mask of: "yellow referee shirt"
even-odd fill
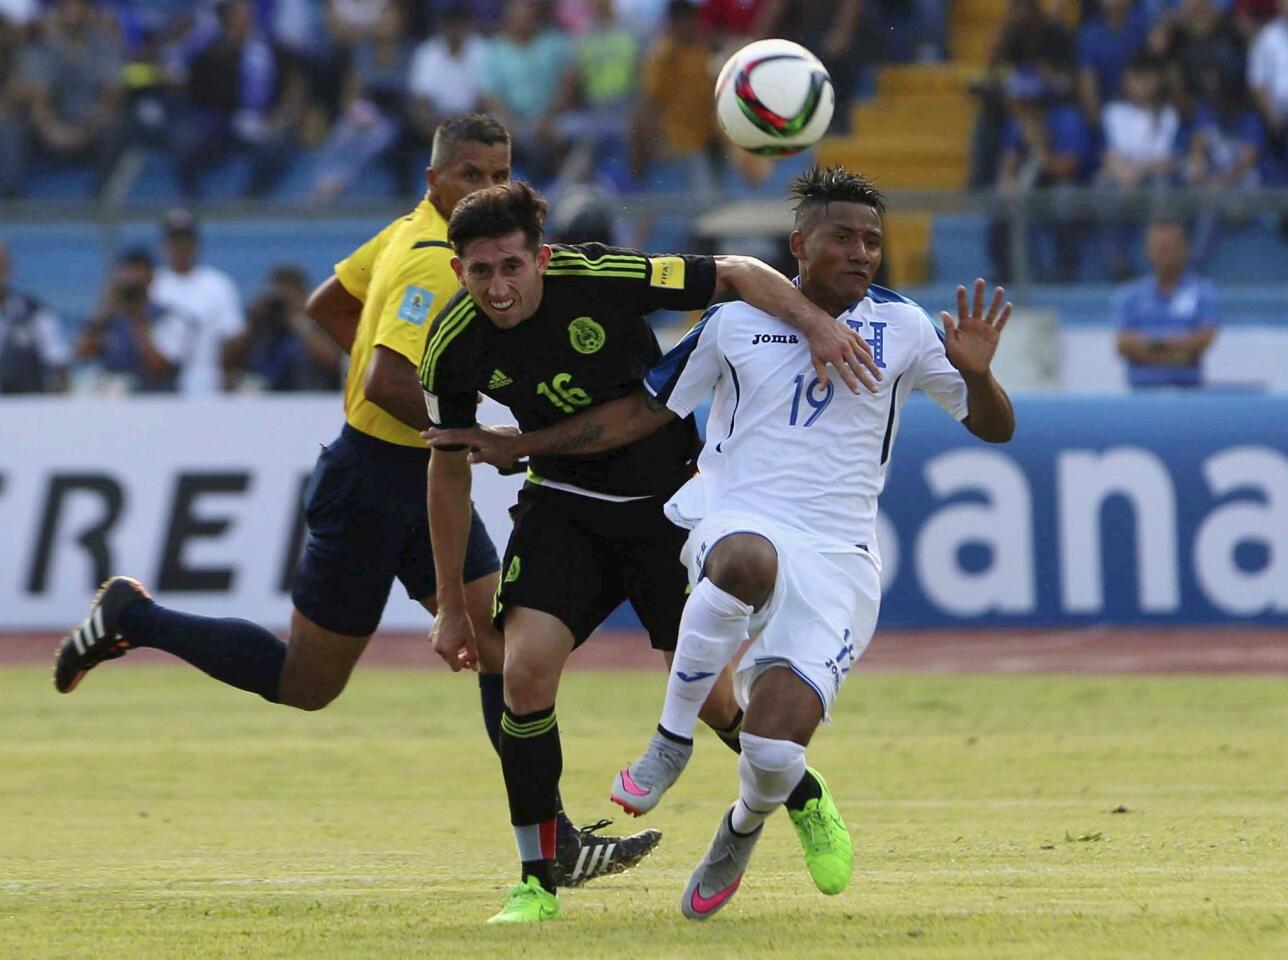
[[[447,223],[428,199],[423,200],[410,215],[395,221],[333,268],[336,276],[349,293],[364,303],[351,354],[345,389],[345,420],[356,429],[387,442],[424,449],[425,443],[418,433],[364,397],[364,382],[376,345],[396,351],[418,368],[425,349],[428,330],[437,312],[460,288],[450,262],[454,253],[447,241]]]

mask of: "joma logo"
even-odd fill
[[[786,344],[795,344],[799,343],[797,335],[793,334],[788,335],[776,334],[755,334],[752,341],[753,346],[763,343]]]

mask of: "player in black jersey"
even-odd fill
[[[457,206],[447,232],[464,289],[445,306],[432,326],[420,372],[430,419],[438,427],[472,426],[480,391],[510,408],[525,433],[633,392],[661,352],[644,315],[656,309],[698,310],[727,292],[802,329],[822,378],[830,363],[854,391],[879,377],[867,344],[805,298],[791,283],[761,261],[743,257],[651,256],[597,244],[550,247],[541,242],[546,202],[526,184],[514,183],[478,192]],[[534,458],[517,506],[493,614],[505,638],[502,765],[523,875],[492,922],[542,921],[560,915],[551,875],[557,789],[563,761],[553,703],[567,655],[621,602],[629,598],[658,649],[673,654],[688,580],[678,558],[685,535],[663,517],[661,506],[692,473],[698,449],[697,429],[691,416],[624,447],[592,456]],[[428,502],[439,589],[434,648],[455,667],[472,666],[477,659],[460,583],[469,523],[470,470],[467,450],[441,448],[431,456]],[[704,706],[702,718],[729,738],[740,718],[726,677]],[[801,783],[802,804],[819,790],[808,774]]]

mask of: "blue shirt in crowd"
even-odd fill
[[[1057,156],[1073,155],[1078,158],[1078,167],[1075,176],[1075,182],[1085,182],[1094,171],[1097,161],[1094,139],[1079,110],[1067,104],[1055,103],[1046,108],[1045,122],[1047,127],[1051,152]],[[1019,124],[1013,117],[1005,122],[1001,136],[1001,144],[1003,152],[1015,150],[1022,161],[1028,158],[1028,148],[1021,135]],[[1047,182],[1038,182],[1037,186],[1046,186]]]
[[[1116,323],[1120,331],[1134,331],[1149,339],[1186,335],[1199,330],[1217,326],[1217,300],[1214,286],[1210,280],[1190,274],[1185,276],[1170,295],[1162,294],[1153,275],[1140,278],[1121,289],[1116,298]],[[1156,387],[1161,386],[1192,387],[1201,385],[1201,365],[1183,366],[1140,365],[1128,363],[1129,381],[1133,387]]]
[[[1099,96],[1102,103],[1119,97],[1122,77],[1129,63],[1146,42],[1149,24],[1140,7],[1131,8],[1120,29],[1113,29],[1104,17],[1099,17],[1080,28],[1078,35],[1078,66],[1092,68],[1096,76]]]

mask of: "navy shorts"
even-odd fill
[[[292,595],[294,605],[303,615],[328,631],[358,637],[371,635],[378,626],[395,577],[402,582],[412,600],[432,598],[436,592],[436,579],[429,533],[426,499],[428,451],[387,443],[346,425],[337,441],[323,448],[305,491],[304,502],[308,536],[294,580]],[[498,554],[475,510],[472,520],[464,568],[464,582],[471,582],[499,570]]]

